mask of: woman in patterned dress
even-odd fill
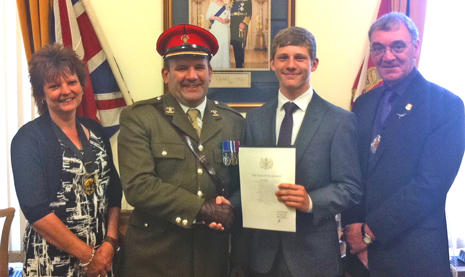
[[[112,155],[108,139],[104,136],[101,125],[91,119],[76,116],[76,110],[81,102],[86,79],[86,70],[85,65],[71,48],[56,44],[45,46],[34,54],[29,63],[29,72],[33,95],[40,117],[24,125],[13,138],[11,147],[12,165],[16,190],[21,208],[28,221],[24,237],[24,246],[25,258],[23,276],[112,276],[112,259],[119,247],[117,228],[122,194],[120,181],[112,160]]]

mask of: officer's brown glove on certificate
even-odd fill
[[[222,225],[226,229],[231,227],[233,223],[234,219],[234,214],[232,205],[226,203],[216,204],[216,199],[211,199],[205,201],[199,212],[198,217],[197,215],[198,220],[205,222],[207,224],[214,222]]]

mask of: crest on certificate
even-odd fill
[[[273,160],[270,158],[261,158],[260,164],[260,168],[267,170],[272,168],[273,166]]]

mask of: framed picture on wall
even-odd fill
[[[269,0],[247,0],[243,1],[225,0],[189,0],[189,23],[203,28],[211,32],[217,38],[219,45],[219,50],[211,62],[213,69],[224,70],[264,70],[266,71],[270,69],[269,54],[270,37],[269,33],[271,25],[271,4]]]
[[[223,82],[209,88],[208,98],[221,101],[241,111],[260,105],[276,95],[279,89],[279,83],[274,72],[270,68],[270,44],[275,35],[284,28],[295,25],[295,0],[250,0],[246,1],[224,0],[164,0],[164,29],[180,24],[186,23],[199,26],[209,30],[217,36],[220,46],[223,45],[223,54],[218,54],[212,59],[213,75],[213,80],[232,80],[232,82]],[[237,21],[248,22],[247,30],[241,33],[239,38],[244,50],[244,57],[242,67],[240,57],[241,53],[234,49],[234,45],[242,26]],[[234,80],[246,80],[243,82],[238,82]],[[229,17],[229,21],[224,19]],[[239,57],[239,62],[235,57]]]

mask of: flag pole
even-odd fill
[[[103,32],[101,29],[96,16],[92,7],[89,0],[81,0],[83,4],[85,10],[94,29],[99,41],[106,56],[111,69],[115,77],[117,83],[127,105],[131,105],[134,102],[127,88],[121,73],[119,69],[111,49],[106,40]]]

